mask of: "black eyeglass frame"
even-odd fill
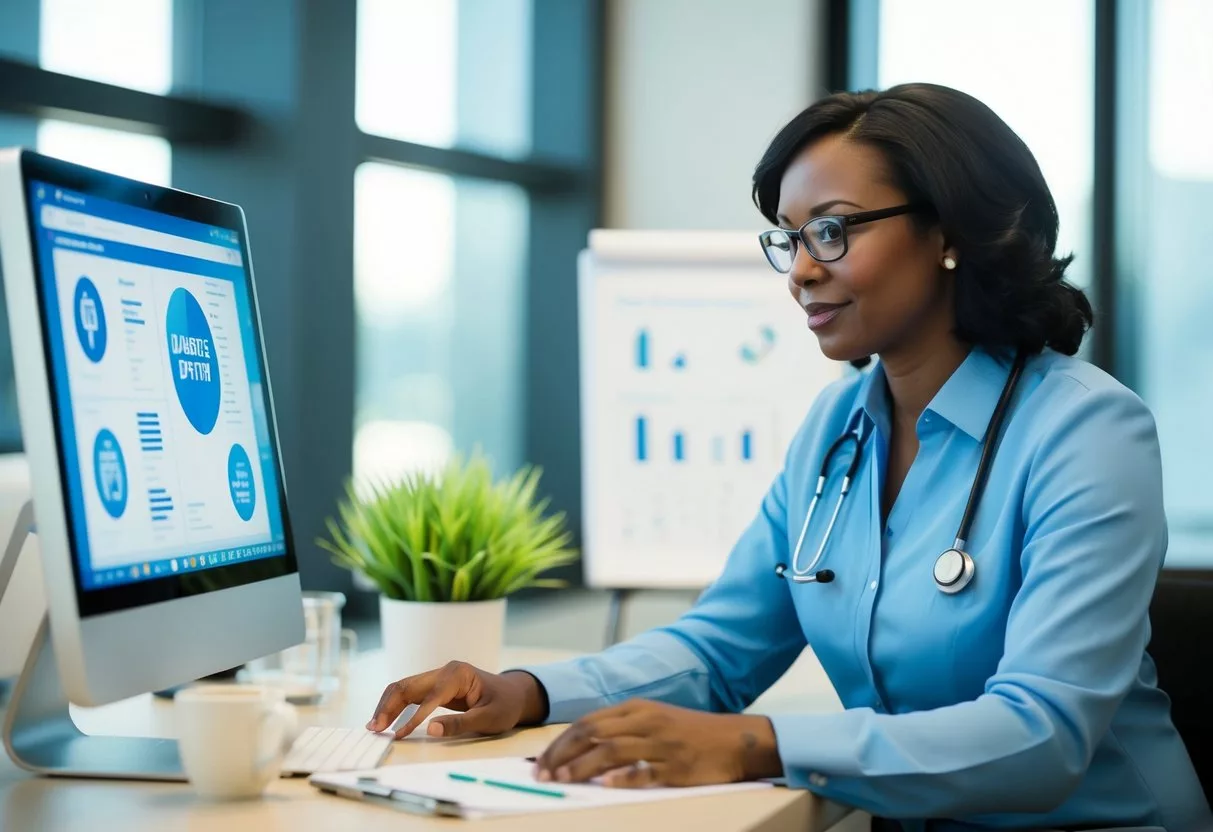
[[[816,260],[823,263],[836,262],[846,255],[849,250],[849,236],[846,231],[849,227],[901,215],[924,211],[924,206],[914,203],[907,203],[902,205],[886,208],[841,215],[822,215],[812,217],[797,230],[781,228],[770,229],[759,234],[760,245],[769,264],[778,272],[784,274],[789,273],[795,261],[795,252],[787,269],[779,269],[769,251],[773,234],[777,233],[795,237],[803,248]],[[835,257],[824,259],[813,253],[813,248],[808,242],[805,232],[809,225],[825,219],[831,219],[838,222],[843,231],[842,252]]]

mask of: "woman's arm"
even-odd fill
[[[1025,542],[1021,557],[1023,581],[1008,617],[1003,658],[978,700],[930,711],[891,716],[859,708],[840,714],[772,717],[781,757],[789,781],[845,803],[895,817],[951,817],[989,812],[1046,812],[1063,802],[1079,784],[1121,701],[1137,675],[1148,636],[1147,611],[1166,547],[1159,450],[1153,418],[1138,398],[1126,390],[1084,391],[1071,404],[1058,407],[1056,427],[1035,458],[1024,500]]]
[[[673,625],[655,630],[591,656],[557,664],[521,668],[539,679],[549,698],[548,722],[570,722],[594,710],[635,696],[703,710],[739,712],[783,674],[806,646],[785,581],[775,578],[772,564],[787,557],[785,482],[781,473],[765,497],[757,517],[734,546],[722,576],[707,589],[694,608]]]

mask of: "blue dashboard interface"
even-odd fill
[[[255,333],[244,252],[237,232],[36,182],[30,183],[51,379],[55,394],[70,523],[82,586],[87,591],[286,554],[276,460],[270,435],[260,349]]]

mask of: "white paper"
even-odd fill
[[[641,789],[610,788],[594,784],[539,783],[533,776],[534,764],[520,757],[496,758],[390,766],[363,772],[346,772],[313,776],[311,783],[355,788],[359,778],[374,778],[379,786],[457,803],[463,807],[466,817],[477,818],[526,813],[589,809],[769,788],[773,785],[767,782],[751,782],[710,786],[675,788],[657,787]],[[451,772],[561,792],[565,797],[535,795],[477,783],[464,782],[451,779]]]

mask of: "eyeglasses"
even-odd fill
[[[819,262],[833,262],[843,257],[848,251],[847,229],[853,226],[921,210],[921,206],[909,204],[888,208],[845,215],[825,215],[812,218],[796,231],[778,228],[763,232],[759,236],[760,243],[767,259],[775,270],[781,273],[789,273],[795,260],[798,245],[803,244],[810,255]]]

